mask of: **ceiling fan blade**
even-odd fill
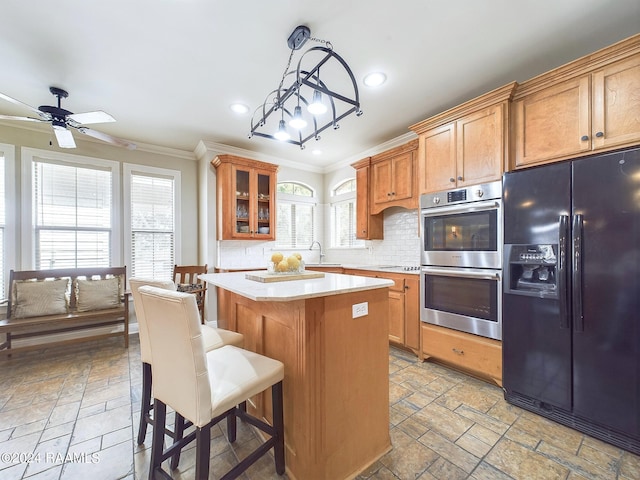
[[[77,148],[72,134],[68,129],[63,126],[53,125],[53,129],[55,134],[58,145],[62,148]]]
[[[101,132],[84,127],[74,127],[80,132],[84,134],[99,140],[119,146],[124,147],[130,150],[134,150],[136,148],[136,144],[123,139],[118,138]]]
[[[103,111],[93,111],[91,112],[79,113],[68,115],[67,118],[69,118],[80,124],[92,124],[99,123],[116,122],[115,118],[109,114]]]
[[[42,122],[46,122],[47,120],[39,118],[29,117],[16,116],[4,115],[0,114],[0,120],[16,120],[23,121]]]
[[[42,116],[44,112],[42,112],[36,108],[22,102],[2,93],[0,93],[0,98],[1,98],[7,101],[24,107],[34,112],[43,118]]]

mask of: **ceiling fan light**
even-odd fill
[[[311,114],[316,115],[320,115],[326,113],[327,109],[326,105],[322,102],[322,96],[320,91],[315,90],[313,94],[312,102],[308,105],[307,109]]]
[[[295,106],[293,118],[289,122],[289,126],[298,130],[304,129],[307,125],[307,121],[302,117],[302,110],[300,106]]]
[[[277,140],[284,141],[289,140],[290,136],[286,129],[285,122],[284,120],[280,120],[278,129],[273,135]]]

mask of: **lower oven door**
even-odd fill
[[[423,322],[429,323],[469,333],[500,340],[502,336],[502,270],[463,268],[431,267],[423,266],[421,270],[421,293],[420,300],[421,304],[420,315]]]

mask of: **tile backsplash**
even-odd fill
[[[363,247],[345,249],[339,248],[330,248],[326,239],[329,235],[323,235],[325,241],[321,240],[325,256],[322,262],[350,265],[383,265],[416,266],[420,264],[419,210],[408,210],[397,207],[392,207],[384,211],[384,239],[367,241]],[[275,248],[275,242],[243,241],[218,241],[216,266],[220,268],[265,268]],[[311,252],[308,247],[296,250],[303,256],[303,260],[307,263],[318,263],[320,253],[315,245]],[[286,254],[290,251],[281,250]]]

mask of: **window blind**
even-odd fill
[[[314,211],[315,207],[314,204],[278,201],[276,243],[279,248],[306,248],[312,244],[314,237]]]
[[[6,291],[5,288],[6,284],[5,273],[6,258],[5,245],[6,217],[6,198],[5,175],[6,164],[4,155],[0,151],[0,289],[0,297],[4,297]]]
[[[110,247],[112,232],[112,171],[98,167],[80,167],[59,162],[36,160],[33,164],[33,201],[35,228],[35,253],[36,269],[66,268],[111,266]]]
[[[171,279],[175,262],[175,179],[166,177],[133,172],[130,177],[131,185],[131,239],[132,275],[147,278],[154,278]]]
[[[332,245],[335,247],[350,247],[362,243],[356,239],[355,199],[342,202],[332,204],[333,234],[333,240]]]

